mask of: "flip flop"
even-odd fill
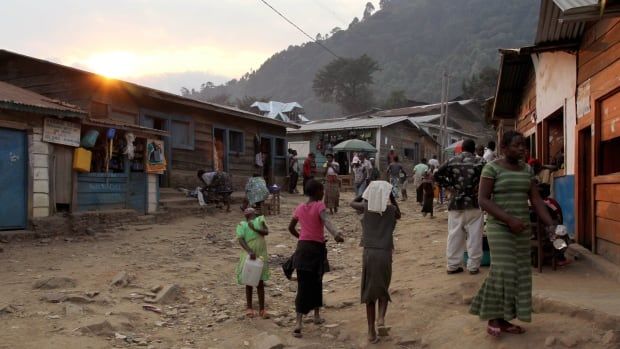
[[[302,336],[301,329],[294,329],[293,334],[292,332],[293,337],[298,338],[302,338]]]
[[[380,340],[378,336],[373,337],[375,338],[370,338],[369,336],[368,341],[371,344],[375,344],[379,343]]]
[[[389,332],[391,329],[392,328],[384,325],[382,325],[377,327],[377,332],[379,337],[385,337],[389,336]]]
[[[266,309],[263,309],[259,311],[259,316],[263,319],[269,319],[270,317]]]
[[[490,326],[492,325],[487,325],[487,333],[491,336],[496,338],[500,337],[502,330],[500,327]]]
[[[505,327],[501,327],[501,331],[504,332],[511,334],[523,334],[527,331],[525,329],[517,325],[515,325],[511,324],[511,325]]]
[[[249,308],[247,308],[245,313],[246,317],[250,318],[254,318],[256,314],[254,310]]]

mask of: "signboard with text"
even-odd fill
[[[80,147],[80,139],[81,125],[79,124],[47,117],[44,121],[43,136],[42,140],[46,142],[59,144],[76,147]]]

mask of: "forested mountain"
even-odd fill
[[[381,8],[361,20],[355,18],[349,27],[343,30],[336,28],[329,34],[319,35],[321,43],[341,57],[356,57],[367,54],[379,63],[380,70],[373,74],[374,80],[372,87],[376,106],[389,97],[393,91],[404,90],[407,97],[412,100],[434,102],[441,98],[441,72],[446,71],[451,75],[450,98],[461,95],[463,81],[482,71],[486,67],[498,67],[498,48],[516,47],[532,43],[538,14],[539,0],[380,0]],[[339,106],[321,102],[312,89],[314,74],[335,58],[316,43],[310,42],[299,46],[292,46],[271,56],[259,69],[220,86],[205,84],[196,90],[184,89],[183,94],[194,98],[234,104],[247,96],[270,99],[286,102],[297,101],[304,106],[309,117],[315,119],[336,116],[343,112]],[[360,13],[369,9],[360,8]]]

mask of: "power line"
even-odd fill
[[[324,4],[319,0],[315,0],[316,5],[317,4],[323,9],[331,13],[333,17],[339,21],[343,26],[346,26],[347,24],[345,20],[338,14],[328,6],[327,6]]]
[[[286,21],[293,26],[311,40],[318,44],[318,45],[337,58],[342,58],[339,56],[320,42],[311,36],[302,29],[300,27],[290,20],[266,1],[267,0],[259,0],[263,3],[270,8],[281,17]]]

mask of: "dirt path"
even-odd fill
[[[244,318],[244,290],[234,281],[234,270],[240,250],[234,239],[234,227],[241,219],[241,214],[216,214],[203,218],[187,218],[169,225],[126,228],[93,237],[60,238],[3,244],[4,252],[0,254],[0,310],[0,348],[96,348],[125,347],[170,348],[253,348],[261,332],[277,335],[287,346],[309,348],[363,348],[367,346],[364,307],[358,303],[361,265],[360,228],[358,217],[347,207],[334,220],[345,233],[347,240],[342,246],[329,243],[329,259],[334,271],[325,276],[326,325],[305,324],[303,339],[294,339],[290,334],[294,317],[293,302],[296,284],[285,279],[279,266],[294,250],[295,241],[286,230],[290,212],[302,197],[283,197],[282,215],[267,218],[272,232],[268,237],[273,279],[267,284],[267,303],[273,318],[268,320]],[[397,228],[392,291],[393,302],[389,307],[387,319],[392,334],[372,348],[544,348],[546,341],[556,340],[548,348],[606,348],[600,341],[605,333],[584,320],[557,314],[535,314],[533,324],[524,324],[529,332],[522,336],[505,336],[498,340],[490,339],[485,333],[485,323],[468,314],[464,301],[483,279],[486,269],[479,275],[446,275],[444,257],[447,220],[445,212],[440,212],[435,220],[423,219],[413,201],[402,204],[405,215]],[[154,304],[162,314],[142,309],[152,289],[175,283],[180,287],[180,298],[168,304]],[[66,284],[57,289],[33,289],[34,283],[51,277],[65,277],[75,280],[76,285]],[[121,270],[129,274],[131,283],[125,287],[109,286],[112,279]],[[83,327],[99,323],[88,330]],[[49,303],[59,299],[65,302]]]

